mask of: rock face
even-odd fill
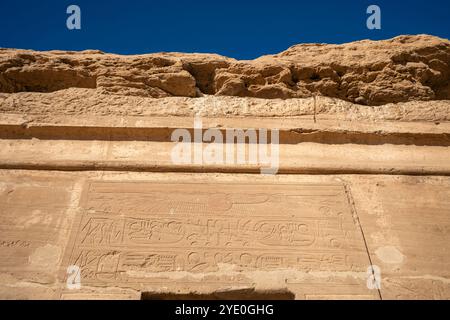
[[[133,56],[111,55],[96,51],[73,52],[0,49],[0,233],[0,299],[218,299],[450,299],[450,152],[449,41],[430,36],[402,36],[386,41],[362,41],[341,45],[297,45],[277,55],[266,56],[250,61],[241,61],[210,54],[165,53]],[[203,141],[183,144],[196,152],[183,164],[173,160],[180,130],[184,134],[202,135]],[[251,149],[268,147],[277,169],[276,175],[260,174],[265,166],[260,154],[251,161]],[[244,136],[241,142],[219,139],[238,129]],[[232,162],[211,159],[211,146],[220,147],[213,154],[231,155]],[[243,150],[244,162],[233,161],[236,150]],[[270,132],[270,147],[260,140],[264,132]],[[257,143],[248,141],[257,127]]]
[[[303,98],[320,95],[337,98],[358,104],[377,105],[393,102],[440,100],[450,98],[450,41],[432,36],[420,35],[416,36],[400,36],[386,41],[360,41],[342,45],[310,44],[296,45],[279,54],[264,56],[251,61],[240,61],[212,54],[193,54],[165,53],[131,56],[122,56],[103,53],[99,51],[69,52],[58,51],[44,52],[0,49],[0,92],[10,93],[27,91],[32,92],[50,92],[74,87],[81,88],[96,88],[103,93],[157,98],[174,96],[197,97],[205,94],[273,99]]]

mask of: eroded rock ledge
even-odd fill
[[[440,100],[450,99],[450,41],[429,35],[401,36],[389,40],[377,41],[366,40],[339,45],[321,44],[304,44],[294,46],[279,54],[263,56],[252,61],[241,61],[213,54],[158,53],[154,54],[122,56],[93,50],[78,52],[57,51],[41,52],[26,50],[0,49],[0,92],[8,93],[25,92],[50,92],[71,88],[95,88],[101,93],[158,98],[175,96],[188,97],[198,97],[204,95],[251,97],[271,99],[302,98],[321,95],[367,105],[380,105],[393,102]]]

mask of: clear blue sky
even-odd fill
[[[195,52],[213,52],[241,59],[249,59],[265,54],[277,53],[296,43],[315,42],[340,43],[363,39],[385,39],[401,34],[427,33],[450,39],[450,0],[396,0],[382,1],[316,0],[302,1],[274,0],[270,1],[258,0],[224,0],[220,1],[178,0],[169,1],[139,0],[43,0],[39,1],[19,0],[0,1],[0,47],[46,50],[55,49],[71,50],[98,49],[108,52],[128,54],[168,51]],[[82,30],[71,31],[66,28],[66,7],[71,4],[79,4],[82,14]],[[382,14],[382,30],[368,30],[366,26],[366,7],[371,4],[380,5]]]

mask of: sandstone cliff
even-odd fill
[[[207,95],[250,97],[273,99],[301,98],[319,95],[336,98],[359,104],[380,105],[392,102],[420,101],[450,99],[450,41],[429,35],[401,36],[386,41],[372,41],[366,40],[340,45],[318,44],[303,44],[294,46],[279,54],[263,56],[252,61],[241,61],[213,54],[198,54],[164,53],[124,56],[104,53],[100,51],[67,52],[63,51],[37,52],[28,50],[0,49],[0,92],[9,93],[24,92],[50,92],[71,88],[95,88],[101,93],[158,98],[171,96],[192,97]]]
[[[205,298],[356,299],[450,299],[450,80],[450,41],[430,36],[401,36],[387,41],[362,41],[341,45],[308,44],[295,46],[281,53],[243,62],[217,55],[169,53],[123,56],[93,51],[76,52],[0,49],[0,299],[132,299]],[[180,164],[171,158],[177,142],[171,136],[179,129],[195,135],[198,128],[193,116],[198,115],[203,129],[214,129],[219,139],[232,130],[277,131],[278,149],[274,157],[278,175],[261,175],[262,161],[231,162],[207,161],[207,157]],[[242,147],[247,156],[256,144],[235,144],[234,140],[223,143],[222,155]],[[380,287],[369,286],[374,265],[381,271]],[[209,139],[192,147],[207,152],[212,144]],[[79,269],[79,289],[71,287],[71,276]]]

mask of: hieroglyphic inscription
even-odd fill
[[[232,265],[235,272],[258,270],[293,269],[305,271],[316,270],[354,271],[364,269],[366,257],[360,233],[352,216],[343,185],[245,184],[177,184],[142,182],[90,182],[87,186],[82,200],[83,212],[78,218],[67,256],[69,264],[80,266],[83,283],[107,282],[152,281],[168,272],[213,273],[218,271],[223,264]],[[139,275],[151,275],[141,279]]]

